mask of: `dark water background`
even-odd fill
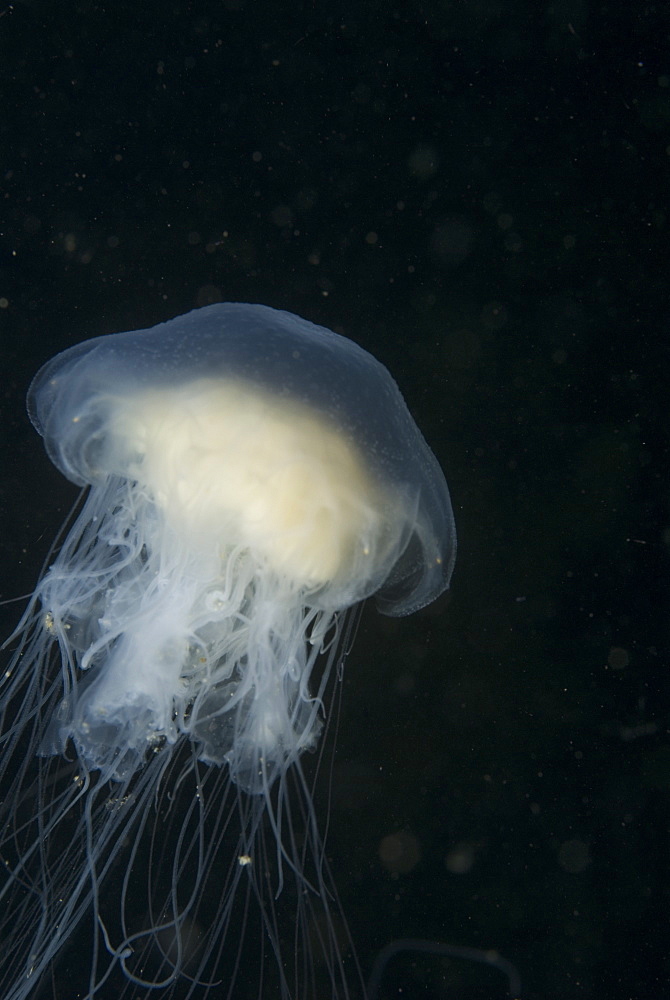
[[[519,969],[527,997],[592,1000],[661,1000],[670,990],[668,951],[670,745],[668,738],[668,309],[670,161],[670,12],[665,4],[518,0],[292,3],[244,0],[82,3],[24,1],[0,8],[0,313],[3,457],[1,559],[4,598],[28,592],[74,493],[50,465],[25,416],[23,398],[32,373],[51,354],[91,336],[150,325],[213,300],[252,301],[288,309],[354,338],[389,366],[450,482],[459,532],[460,554],[450,595],[411,619],[390,622],[367,609],[346,674],[328,851],[364,969],[388,940],[412,935],[502,951]],[[428,999],[500,996],[485,970],[404,956],[396,960],[384,996]]]

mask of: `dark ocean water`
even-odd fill
[[[411,618],[388,621],[367,608],[345,674],[327,850],[363,971],[391,939],[421,938],[498,951],[517,966],[526,997],[586,1000],[662,1000],[670,988],[667,941],[670,798],[668,719],[668,179],[670,167],[670,17],[663,4],[477,0],[287,4],[262,0],[72,3],[24,0],[0,10],[0,336],[2,340],[2,598],[26,594],[76,493],[50,465],[25,415],[23,399],[33,373],[51,354],[92,336],[147,326],[212,301],[248,301],[287,309],[357,340],[390,368],[449,481],[459,534],[459,556],[450,594]],[[389,966],[381,996],[453,1000],[504,996],[503,980],[479,965],[402,953]],[[56,975],[56,1000],[73,1000]],[[4,606],[7,633],[19,612]]]

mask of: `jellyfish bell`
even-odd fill
[[[267,937],[278,964],[278,996],[316,995],[316,983],[284,972],[274,903],[263,902],[281,890],[286,868],[296,880],[298,924],[321,915],[319,939],[333,997],[350,995],[341,968],[327,869],[300,757],[317,746],[327,713],[327,689],[346,652],[347,618],[369,596],[385,615],[409,615],[447,588],[455,555],[455,528],[445,479],[386,369],[355,343],[292,315],[262,306],[218,303],[149,329],[99,337],[60,353],[39,371],[29,390],[28,412],[57,468],[88,493],[11,641],[16,647],[0,692],[3,753],[0,779],[8,790],[0,810],[0,849],[8,876],[0,895],[0,932],[11,955],[1,982],[7,1000],[30,997],[84,919],[92,915],[92,959],[84,996],[94,1000],[119,973],[133,995],[204,996],[216,981],[219,996],[233,995],[237,962],[223,984],[215,978],[218,956],[226,948],[241,878],[261,904]],[[162,807],[169,812],[164,849],[151,854],[171,883],[160,897],[149,863],[147,930],[131,930],[129,888],[139,873],[142,837],[155,844]],[[205,891],[235,803],[239,819],[236,858],[213,913]],[[273,891],[266,897],[252,858],[267,847],[264,821],[276,839]],[[207,930],[188,967],[186,938],[207,911]],[[297,838],[287,789],[294,782],[304,832]],[[125,851],[125,874],[115,894],[106,877]],[[185,786],[194,792],[179,816]],[[63,777],[62,758],[73,762]]]
[[[124,475],[142,455],[141,433],[145,433],[144,455],[161,421],[156,412],[152,426],[133,428],[131,418],[124,421],[120,410],[131,397],[136,401],[146,392],[162,390],[165,407],[177,413],[170,401],[171,392],[181,391],[180,403],[204,431],[217,434],[221,420],[229,422],[221,401],[209,410],[204,400],[198,407],[188,386],[203,378],[233,382],[284,408],[277,419],[288,423],[291,407],[304,406],[303,412],[327,425],[332,435],[319,446],[319,428],[313,425],[311,447],[323,454],[339,440],[381,488],[380,506],[391,497],[401,498],[405,505],[403,529],[412,531],[413,546],[398,540],[398,558],[388,579],[371,577],[351,599],[357,600],[375,591],[377,604],[387,614],[405,616],[433,600],[448,585],[455,555],[455,534],[448,492],[442,471],[411,417],[398,388],[384,366],[350,340],[286,312],[242,304],[219,304],[202,308],[150,329],[97,338],[65,351],[46,364],[34,379],[28,398],[29,415],[45,441],[47,452],[65,476],[80,485],[95,484],[113,472]],[[259,422],[263,408],[252,409],[249,418]],[[235,449],[235,428],[228,430],[231,449]],[[138,455],[128,453],[134,437]],[[198,427],[189,429],[197,438]]]

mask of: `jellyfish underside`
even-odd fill
[[[435,540],[424,510],[431,491],[383,476],[384,445],[361,448],[352,423],[233,364],[202,366],[191,377],[102,379],[94,392],[76,394],[92,367],[78,347],[50,362],[32,388],[31,416],[55,461],[70,479],[90,486],[10,642],[15,648],[0,690],[1,741],[0,859],[8,875],[0,893],[0,945],[6,951],[0,983],[4,1000],[49,996],[49,982],[81,937],[92,956],[85,970],[63,973],[70,995],[178,998],[243,996],[239,984],[248,971],[238,939],[257,920],[263,935],[251,996],[361,996],[341,959],[347,935],[322,845],[302,754],[317,748],[360,600],[388,585],[386,613],[403,614],[445,588],[453,560],[453,538]],[[297,318],[249,305],[202,309],[167,325],[194,322],[224,325],[229,321],[285,325]],[[436,482],[434,510],[445,494],[444,524],[452,524],[446,487]],[[90,342],[94,361],[98,343],[119,355],[120,336]],[[301,340],[290,356],[312,358],[313,340]],[[133,334],[132,345],[151,345],[153,330]]]
[[[110,420],[106,448],[127,474],[101,477],[87,504],[81,535],[74,529],[60,554],[58,569],[45,577],[40,598],[49,613],[50,628],[85,673],[81,694],[64,698],[42,752],[62,750],[70,737],[87,763],[114,778],[125,777],[143,764],[147,750],[186,734],[197,747],[200,760],[227,765],[234,781],[249,793],[265,791],[288,760],[315,746],[320,726],[320,701],[309,693],[305,657],[321,644],[338,606],[352,603],[346,592],[374,573],[396,540],[377,499],[377,489],[347,441],[305,408],[279,401],[249,386],[211,379],[188,383],[176,391],[153,391],[125,401]],[[107,557],[103,568],[96,554],[86,574],[80,562],[92,524]]]

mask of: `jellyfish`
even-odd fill
[[[56,541],[21,621],[6,644],[11,656],[0,685],[0,990],[3,1000],[45,997],[68,998],[320,997],[364,996],[317,819],[307,752],[319,753],[362,602],[370,596],[384,615],[406,616],[435,599],[449,584],[456,549],[453,517],[446,481],[386,368],[352,341],[294,315],[258,305],[216,303],[145,330],[98,337],[61,352],[40,369],[28,392],[28,413],[56,467],[83,491]]]

